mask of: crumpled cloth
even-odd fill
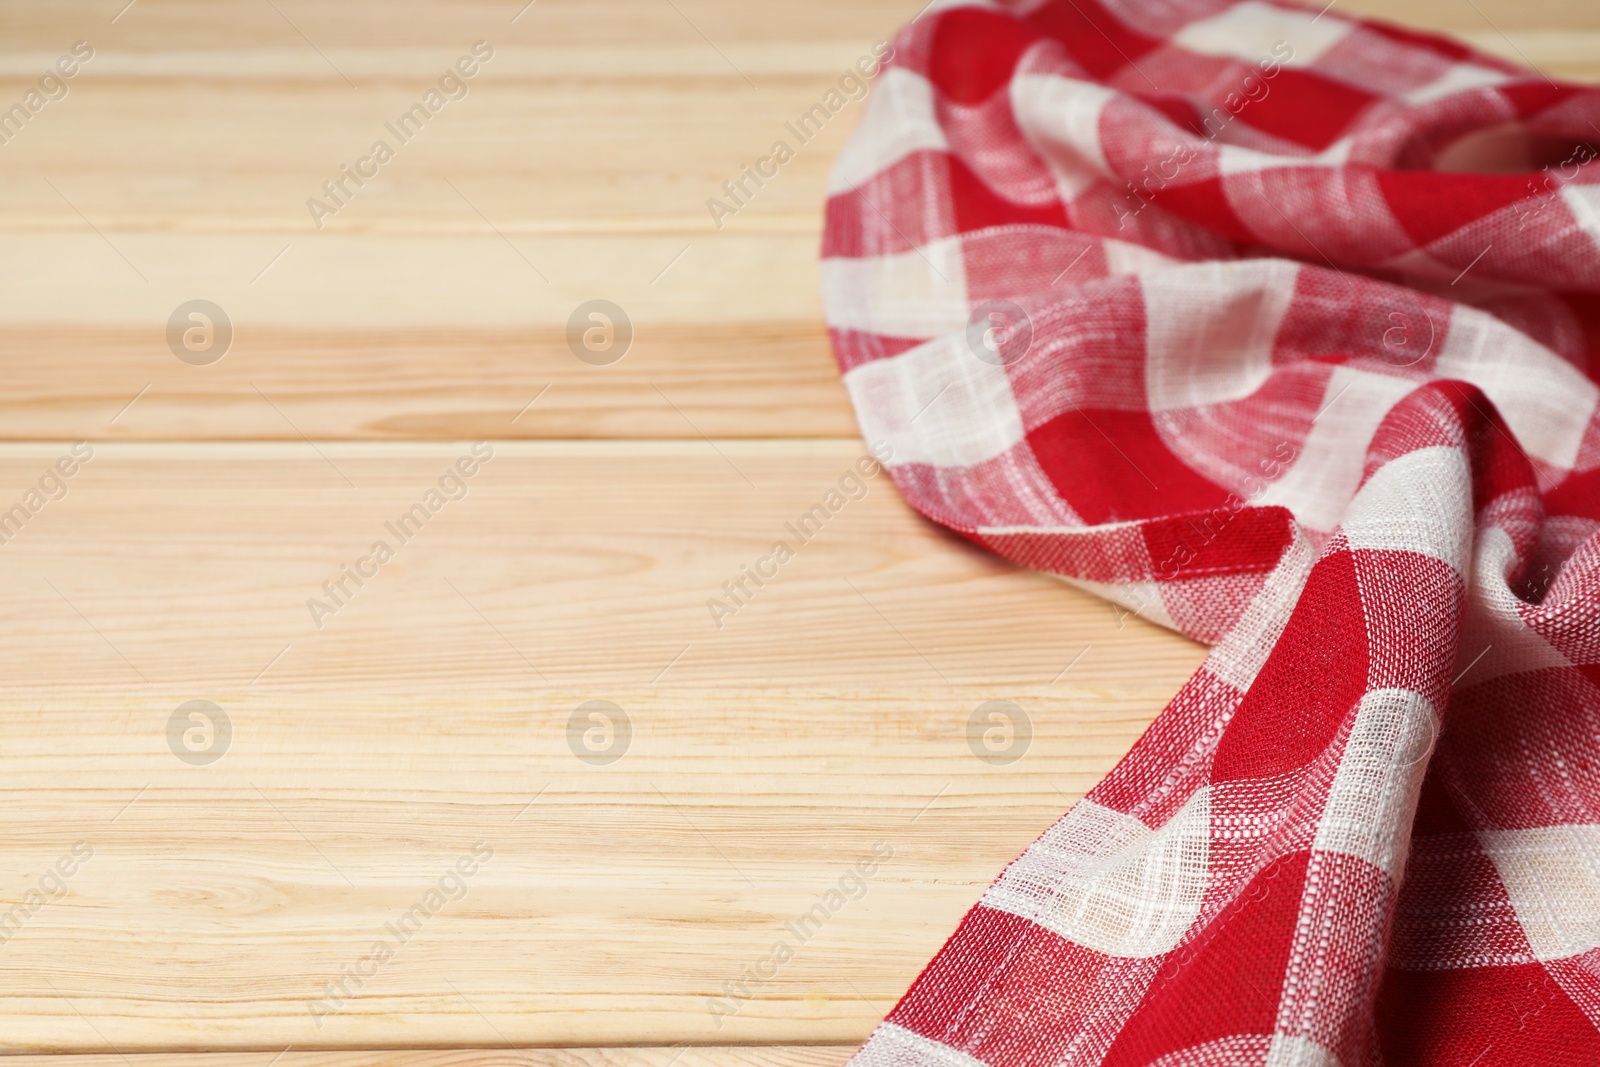
[[[881,445],[898,488],[920,513],[1019,564],[1050,573],[1211,646],[1210,656],[1116,769],[1000,875],[853,1061],[858,1067],[1040,1067],[1600,1064],[1600,389],[1600,95],[1424,34],[1289,4],[1214,0],[938,3],[902,30],[830,181],[822,266],[827,324],[866,439]]]

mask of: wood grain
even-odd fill
[[[101,1039],[120,1049],[447,1045],[507,1042],[546,1045],[695,1041],[856,1041],[881,1017],[998,870],[1118,759],[1162,696],[1066,684],[1003,691],[1032,717],[1033,741],[1018,764],[995,768],[972,757],[965,728],[972,709],[993,696],[993,687],[880,690],[605,690],[632,719],[632,741],[616,764],[590,767],[568,748],[567,721],[590,691],[330,698],[210,691],[233,725],[228,754],[206,768],[183,764],[169,751],[165,727],[182,694],[16,701],[3,734],[8,836],[0,852],[8,903],[41,883],[41,872],[76,848],[91,854],[66,881],[68,894],[36,910],[5,944],[0,1013],[8,1049],[95,1049]],[[796,954],[746,998],[738,988],[781,940]],[[842,885],[851,897],[820,926],[799,926],[824,893]],[[852,881],[851,868],[878,849],[889,854],[869,879]],[[490,855],[470,877],[442,883],[474,851]],[[428,893],[444,883],[446,902],[428,906]],[[406,925],[418,905],[434,914]]]
[[[38,910],[0,950],[0,1037],[10,1049],[239,1049],[496,1043],[852,1042],[866,1033],[997,871],[1112,765],[1201,658],[1200,648],[1045,577],[1021,573],[920,521],[879,474],[804,544],[787,528],[852,470],[862,448],[845,442],[494,443],[494,456],[403,545],[390,525],[472,449],[467,443],[300,444],[99,444],[55,500],[0,545],[1,623],[0,795],[9,828],[0,845],[0,901],[17,902],[78,842],[93,850],[62,899]],[[401,915],[479,841],[494,858],[334,1014],[314,1007]],[[771,981],[735,1002],[725,989],[879,841],[894,857]],[[232,726],[225,756],[202,767],[178,759],[167,728],[175,709],[192,699],[215,702]],[[977,759],[969,721],[980,704],[1013,701],[1029,718],[1033,739],[1009,766]],[[603,766],[580,759],[568,728],[575,710],[595,699],[623,708],[632,730],[624,756]],[[796,556],[718,628],[705,603],[781,539]],[[384,538],[397,554],[316,628],[305,601]],[[0,453],[0,503],[23,498],[62,447],[13,444]]]
[[[0,181],[0,356],[13,373],[0,386],[0,436],[162,439],[342,437],[839,437],[854,429],[821,326],[816,263],[824,176],[859,107],[837,117],[736,217],[718,228],[705,204],[881,38],[916,11],[917,2],[812,5],[758,14],[733,3],[622,1],[598,19],[589,3],[543,0],[510,24],[523,3],[409,4],[402,19],[386,4],[284,4],[222,15],[208,5],[144,0],[111,26],[118,3],[61,4],[48,18],[8,13],[17,39],[0,91],[17,93],[65,46],[82,37],[98,48],[66,99],[49,106],[9,145]],[[305,203],[371,144],[475,39],[496,48],[464,99],[452,103],[321,230]],[[173,359],[163,333],[174,308],[195,297],[219,303],[236,326],[236,345],[218,365],[192,368]],[[620,364],[595,369],[570,353],[565,330],[574,308],[593,297],[616,301],[633,321],[637,341]],[[547,384],[537,417],[512,418]],[[279,413],[260,401],[254,387],[284,399]],[[150,392],[113,425],[109,421],[147,385]]]
[[[867,480],[806,544],[794,535],[799,518],[854,474],[866,450],[856,442],[497,442],[465,490],[403,543],[391,527],[471,450],[461,443],[99,444],[68,485],[67,497],[46,506],[0,548],[0,627],[14,639],[0,644],[0,669],[11,688],[70,685],[73,692],[132,692],[147,683],[169,691],[256,686],[328,692],[622,687],[1039,685],[1049,683],[1087,644],[1096,646],[1073,670],[1074,681],[1120,683],[1148,668],[1170,689],[1196,662],[1195,645],[1118,622],[1114,610],[1047,577],[1023,572],[914,516],[884,474]],[[0,459],[0,513],[21,499],[68,446],[11,445]],[[734,614],[713,618],[708,599],[735,606],[724,587],[783,540],[796,554]],[[323,589],[383,539],[396,556],[339,607]],[[313,619],[312,597],[337,611]]]

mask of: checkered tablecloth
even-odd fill
[[[1600,96],[1434,37],[1322,10],[1256,0],[1047,0],[1041,3],[936,3],[901,32],[831,179],[823,256],[826,318],[860,422],[909,501],[926,516],[1022,565],[1053,573],[1213,649],[1124,762],[1002,873],[855,1059],[856,1067],[1600,1064],[1600,428],[1594,379],[1600,348]]]

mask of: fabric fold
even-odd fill
[[[1205,663],[1108,777],[1002,873],[853,1062],[859,1067],[1109,1065],[1312,1067],[1365,1064],[1600,1063],[1600,220],[1600,92],[1561,84],[1439,38],[1294,5],[1246,0],[1047,0],[936,4],[903,30],[830,184],[822,269],[830,334],[865,436],[887,444],[896,485],[921,513],[1020,565],[1051,572],[1213,647]]]

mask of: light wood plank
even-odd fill
[[[1022,574],[916,518],[880,474],[803,546],[786,528],[853,468],[859,445],[737,443],[494,443],[495,457],[318,631],[304,603],[343,562],[353,561],[468,448],[468,444],[318,444],[101,444],[68,487],[2,546],[0,770],[0,902],[10,908],[80,841],[94,853],[0,950],[0,1038],[9,1048],[96,1052],[102,1039],[123,1050],[414,1045],[859,1041],[999,869],[1112,765],[1201,657],[1199,648],[1042,576]],[[749,1000],[728,1000],[730,987],[879,841],[894,854]],[[363,962],[375,942],[479,841],[494,857],[382,967]],[[226,755],[206,767],[183,763],[169,746],[168,721],[179,704],[198,698],[223,708],[233,731]],[[597,698],[624,708],[632,727],[626,755],[606,766],[580,760],[567,735],[574,709]],[[992,700],[1013,701],[1028,713],[1033,739],[1018,762],[994,766],[973,754],[969,717]],[[798,553],[719,630],[704,602],[782,538]],[[17,444],[0,450],[0,503],[21,497],[62,448]],[[376,969],[334,1014],[317,1007],[345,965]]]
[[[690,250],[656,289],[647,281],[685,246],[679,238],[562,240],[561,245],[590,264],[585,278],[545,288],[484,261],[521,265],[495,238],[330,238],[276,278],[276,289],[248,285],[256,264],[222,262],[240,243],[225,237],[138,237],[119,242],[146,267],[169,263],[179,272],[201,263],[212,282],[153,293],[138,281],[108,277],[128,270],[97,238],[37,237],[0,243],[0,285],[9,313],[29,316],[29,322],[0,322],[0,439],[232,439],[521,437],[552,438],[850,437],[859,432],[821,326],[813,238],[735,238]],[[231,352],[212,366],[190,366],[173,357],[165,339],[166,321],[181,303],[201,295],[228,309],[236,331]],[[573,310],[597,293],[607,293],[633,320],[634,339],[626,355],[610,366],[591,366],[572,354],[564,324]],[[753,274],[769,279],[774,297],[763,301],[731,295]],[[265,238],[252,255],[264,263],[276,251]]]
[[[389,528],[469,452],[469,443],[100,444],[70,482],[67,498],[42,508],[0,551],[0,628],[19,639],[0,644],[0,670],[13,688],[70,685],[77,691],[132,693],[145,682],[166,689],[245,687],[289,644],[259,684],[326,692],[386,686],[406,692],[601,686],[737,686],[1036,685],[1048,683],[1086,644],[1097,646],[1072,673],[1081,682],[1119,682],[1146,666],[1175,681],[1195,662],[1189,642],[1135,640],[1107,604],[1018,569],[916,517],[884,475],[862,481],[861,499],[845,504],[807,544],[787,529],[850,477],[866,453],[857,442],[497,442],[460,500],[449,504],[403,545]],[[397,556],[318,628],[308,605],[345,566],[354,564],[382,538]],[[68,446],[39,444],[0,449],[0,513],[24,495]],[[789,542],[796,556],[719,626],[708,605],[779,541]]]

